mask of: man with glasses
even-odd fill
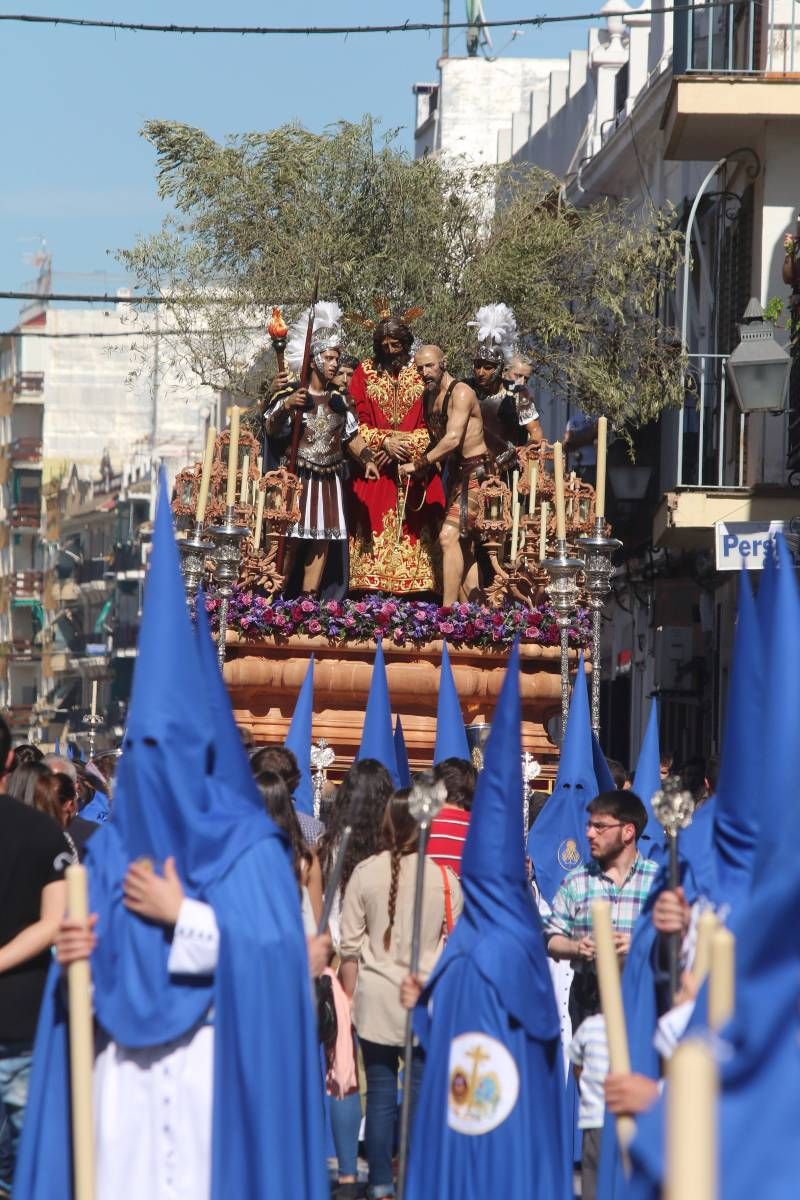
[[[647,823],[646,809],[637,795],[627,790],[600,793],[587,807],[587,834],[592,861],[578,867],[566,876],[554,898],[552,911],[545,924],[548,952],[553,959],[570,959],[576,969],[569,1002],[573,1029],[587,1016],[600,1010],[590,907],[594,900],[605,899],[610,902],[615,945],[621,959],[628,953],[632,930],[655,879],[658,864],[638,854],[637,843]]]

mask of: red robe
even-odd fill
[[[357,476],[351,483],[350,587],[399,595],[440,589],[437,534],[444,516],[444,494],[439,474],[433,475],[427,486],[412,480],[409,490],[402,533],[398,539],[398,505],[403,493],[398,491],[397,465],[393,462],[381,468],[381,478],[375,482]],[[382,448],[384,440],[396,433],[404,433],[417,455],[424,451],[430,441],[424,418],[422,381],[413,365],[402,367],[397,380],[367,359],[355,371],[349,385],[359,422],[359,431],[369,448],[374,451]]]

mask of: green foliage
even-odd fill
[[[763,310],[764,319],[777,326],[784,311],[784,300],[780,297],[776,296],[770,298]]]
[[[372,336],[357,317],[375,317],[375,299],[385,298],[394,312],[421,305],[425,312],[414,327],[419,338],[443,345],[454,373],[465,370],[474,350],[474,330],[467,328],[479,305],[503,300],[512,307],[541,385],[570,394],[586,411],[607,414],[616,427],[652,421],[665,406],[682,401],[682,363],[677,337],[658,320],[661,295],[673,287],[681,250],[670,212],[634,213],[629,207],[608,202],[576,210],[561,199],[557,181],[536,168],[474,168],[444,163],[433,156],[414,160],[396,148],[392,134],[380,138],[371,119],[358,124],[338,124],[320,136],[295,125],[243,135],[220,146],[200,130],[173,122],[151,121],[142,131],[157,153],[159,193],[175,205],[176,214],[155,237],[144,239],[121,257],[143,287],[169,295],[169,337],[177,360],[207,382],[253,396],[269,363],[263,328],[272,305],[281,303],[289,321],[308,303],[316,270],[320,270],[320,296],[341,303],[351,350],[368,354]]]

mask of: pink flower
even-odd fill
[[[275,624],[282,628],[286,626],[289,622],[286,616],[282,614],[278,614],[275,618]]]
[[[393,636],[393,640],[398,644],[402,644],[405,639],[405,635],[401,627],[394,630]]]
[[[528,626],[524,632],[524,637],[531,639],[535,639],[538,635],[538,630],[536,626]]]
[[[323,628],[318,620],[314,619],[309,622],[307,627],[309,632],[313,634],[319,633]]]
[[[351,615],[349,615],[344,618],[344,625],[349,628],[353,628],[356,624],[356,619]]]
[[[354,606],[354,610],[360,614],[364,614],[368,611],[368,607],[366,603],[362,601],[363,602],[357,602]]]
[[[306,613],[315,612],[315,604],[310,600],[303,600],[300,606],[303,612]]]
[[[504,619],[503,614],[499,612],[494,612],[491,617],[491,624],[496,627],[499,627],[503,625]]]
[[[438,626],[440,632],[446,635],[452,634],[454,629],[453,623],[446,621],[441,621]]]
[[[391,616],[395,614],[397,610],[397,605],[391,602],[386,602],[382,607],[380,611],[382,615],[387,616]]]
[[[328,601],[325,606],[327,612],[333,616],[340,615],[341,611],[341,606],[339,602],[335,601]]]

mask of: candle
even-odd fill
[[[242,473],[240,497],[240,504],[244,505],[248,503],[249,497],[249,455],[245,454],[243,458],[242,467]]]
[[[735,998],[734,991],[735,969],[735,937],[725,926],[719,926],[714,933],[711,942],[708,1005],[709,1026],[714,1030],[719,1030],[733,1015]]]
[[[518,545],[520,510],[519,495],[519,470],[514,470],[512,477],[512,528],[510,558],[512,563],[516,562]]]
[[[228,456],[226,506],[231,507],[236,504],[236,489],[238,458],[240,412],[239,406],[233,406],[231,410],[229,451]]]
[[[566,541],[566,524],[562,443],[556,441],[553,446],[554,456],[554,473],[556,516],[556,536],[559,541]]]
[[[91,1200],[95,1193],[93,1094],[94,1036],[92,1011],[90,967],[89,959],[80,959],[71,963],[67,969],[67,983],[69,1003],[69,1037],[72,1139],[74,1186],[74,1194],[77,1200]],[[86,867],[72,864],[65,872],[67,891],[67,912],[71,919],[86,922],[88,917],[88,892]]]
[[[704,909],[700,916],[697,925],[697,938],[694,959],[692,965],[692,974],[698,986],[705,980],[710,968],[711,948],[713,936],[719,924],[716,915],[712,909]]]
[[[92,681],[91,698],[91,715],[96,717],[97,705],[98,683],[96,679]]]
[[[549,506],[547,501],[543,501],[541,505],[540,530],[539,557],[540,562],[546,558],[547,544],[547,531]]]
[[[610,903],[605,900],[594,900],[591,905],[591,911],[600,997],[606,1028],[610,1067],[613,1073],[630,1074],[631,1068],[620,981],[619,963],[613,940]],[[629,1116],[619,1116],[616,1121],[618,1137],[622,1151],[626,1151],[635,1131],[635,1122]]]
[[[265,490],[259,490],[258,495],[256,513],[256,520],[254,538],[254,547],[257,551],[260,546],[265,498],[266,494]]]
[[[574,519],[575,507],[576,481],[576,471],[571,471],[569,477],[569,491],[568,514],[571,521]]]
[[[210,486],[210,479],[216,435],[216,429],[213,425],[208,430],[202,468],[200,487],[198,495],[195,517],[196,523],[200,524],[204,522]]]
[[[531,517],[535,514],[536,506],[536,496],[538,484],[538,462],[533,461],[529,465],[529,493],[528,512]]]
[[[263,455],[259,455],[257,459],[257,467],[259,478],[263,473]]]
[[[700,1038],[690,1038],[679,1045],[667,1064],[666,1117],[666,1163],[664,1200],[715,1200],[718,1195],[717,1163],[718,1155],[717,1107],[718,1091],[718,1069],[711,1049]]]
[[[605,416],[599,418],[597,428],[597,455],[596,478],[596,503],[595,512],[597,518],[602,518],[605,514],[607,435],[608,422]]]

